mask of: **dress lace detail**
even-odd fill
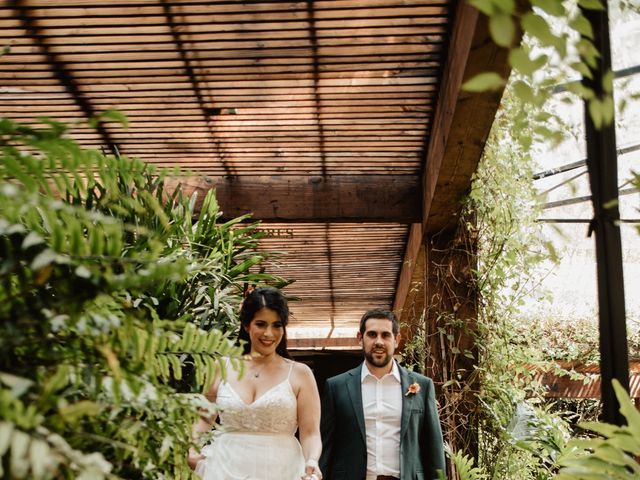
[[[297,429],[297,403],[290,384],[288,378],[261,395],[252,403],[246,404],[229,383],[222,383],[219,388],[217,404],[222,410],[220,418],[226,432],[255,432],[294,435]]]
[[[221,410],[220,419],[222,427],[212,443],[205,446],[202,451],[205,457],[196,467],[196,472],[205,480],[299,480],[304,472],[304,460],[300,444],[294,435],[297,429],[297,401],[289,380],[293,364],[292,362],[287,378],[274,386],[255,399],[252,403],[246,404],[230,384],[223,382],[218,387],[216,403]]]

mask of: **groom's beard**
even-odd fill
[[[383,367],[388,365],[392,360],[392,356],[387,350],[384,356],[376,358],[373,353],[373,349],[364,353],[365,357],[368,362],[376,367]]]

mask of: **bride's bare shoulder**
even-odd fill
[[[315,381],[313,373],[309,366],[304,363],[290,360],[293,364],[291,377],[292,381],[300,385],[305,384],[311,381]]]

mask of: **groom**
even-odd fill
[[[435,402],[434,387],[431,379],[400,367],[392,357],[400,339],[398,319],[390,310],[374,309],[365,313],[361,320],[358,335],[364,354],[364,362],[354,369],[328,379],[325,385],[322,402],[321,428],[323,447],[320,465],[325,480],[438,480],[438,470],[445,472],[443,440]]]

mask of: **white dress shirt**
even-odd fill
[[[402,406],[402,396],[400,375],[397,364],[393,360],[392,371],[379,379],[372,374],[364,362],[362,368],[361,377],[363,406],[365,423],[367,454],[367,480],[375,480],[377,475],[388,475],[400,478],[400,437]]]

